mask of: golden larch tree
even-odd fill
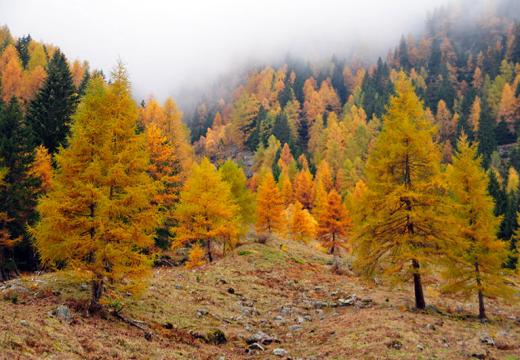
[[[477,146],[469,144],[465,135],[462,135],[458,143],[458,151],[447,171],[447,175],[450,192],[455,204],[452,211],[459,237],[463,240],[459,246],[449,249],[449,260],[444,276],[446,280],[444,290],[451,293],[460,293],[467,297],[474,295],[478,298],[480,319],[486,319],[485,297],[503,297],[511,299],[514,294],[514,289],[506,283],[504,264],[508,257],[507,243],[498,239],[496,234],[501,219],[494,215],[494,201],[488,193],[488,176],[481,166],[481,159],[477,154]]]
[[[402,281],[409,278],[402,273],[413,275],[416,307],[421,309],[425,308],[425,303],[421,276],[429,263],[435,262],[450,237],[446,235],[447,224],[444,216],[445,192],[440,176],[440,152],[433,140],[435,129],[422,103],[414,92],[413,85],[401,72],[395,82],[397,94],[391,98],[383,123],[383,128],[370,153],[366,169],[367,181],[367,189],[362,202],[355,205],[362,213],[363,222],[356,225],[354,250],[356,254],[356,266],[369,275],[375,272],[393,276]]]
[[[286,210],[288,214],[288,235],[292,237],[292,239],[299,241],[307,241],[311,240],[315,237],[316,233],[317,224],[314,218],[307,209],[303,208],[302,204],[297,201],[293,204]]]
[[[271,172],[268,172],[263,178],[257,192],[257,211],[256,230],[258,234],[265,233],[271,234],[274,233],[281,234],[284,227],[283,213],[284,209],[284,203],[282,197]]]
[[[52,180],[52,188],[39,202],[37,208],[41,219],[31,230],[42,262],[47,265],[64,264],[90,278],[92,291],[91,296],[90,311],[99,310],[101,296],[106,292],[113,296],[112,290],[137,291],[142,289],[142,279],[147,274],[151,263],[143,250],[153,245],[153,235],[158,222],[157,208],[152,204],[156,191],[154,183],[147,173],[149,159],[143,135],[136,135],[137,109],[130,93],[130,87],[123,66],[119,65],[112,75],[112,82],[109,86],[99,77],[92,78],[74,117],[67,148],[60,148],[55,158],[57,168]]]
[[[51,156],[48,151],[43,145],[40,145],[36,148],[34,160],[31,169],[31,175],[40,180],[40,191],[44,193],[50,190],[52,181],[53,172]]]
[[[312,209],[314,201],[314,186],[312,174],[308,168],[304,168],[296,175],[294,180],[293,187],[295,199],[299,201],[306,209]]]
[[[205,245],[208,261],[213,261],[212,243],[225,241],[236,236],[238,231],[237,218],[239,208],[233,200],[229,183],[224,181],[215,167],[206,157],[200,163],[193,166],[191,173],[185,183],[180,195],[180,201],[175,210],[174,214],[177,224],[175,230],[176,235],[173,246],[176,248],[199,242]]]
[[[340,248],[345,248],[347,244],[347,237],[351,231],[352,225],[352,221],[345,205],[342,201],[341,197],[336,190],[332,190],[327,196],[327,200],[323,210],[319,213],[318,222],[318,228],[317,233],[324,247],[328,249],[329,254],[337,255]]]

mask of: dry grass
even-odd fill
[[[0,358],[11,359],[218,359],[221,355],[227,359],[275,359],[272,350],[276,347],[284,348],[292,359],[463,359],[477,353],[496,359],[520,359],[520,308],[489,302],[490,323],[482,324],[470,315],[476,312],[475,304],[466,304],[454,299],[441,299],[432,288],[427,299],[443,313],[433,311],[420,313],[412,311],[412,294],[409,287],[397,288],[376,286],[354,276],[332,274],[330,267],[331,258],[308,245],[291,242],[270,241],[266,244],[248,244],[240,247],[227,257],[201,269],[191,270],[180,268],[156,269],[145,294],[138,300],[127,299],[122,313],[128,317],[143,321],[153,334],[152,341],[146,341],[143,331],[110,317],[84,317],[81,306],[88,297],[88,289],[82,288],[80,279],[74,281],[56,274],[26,277],[21,282],[29,291],[14,295],[3,290],[4,299],[0,299]],[[277,338],[281,343],[268,345],[265,352],[246,354],[246,339],[259,330]],[[316,308],[316,301],[334,303],[353,294],[373,300],[373,305],[366,308],[356,306]],[[68,324],[48,315],[59,304],[67,304],[72,309],[74,320]],[[229,341],[223,345],[211,345],[198,338],[217,328],[223,330]],[[485,333],[495,339],[496,346],[481,344],[480,337]],[[457,305],[464,307],[463,313],[456,312]],[[290,330],[292,325],[300,325],[302,329]]]

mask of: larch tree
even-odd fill
[[[238,231],[237,216],[239,208],[233,200],[230,185],[224,181],[215,166],[205,157],[200,163],[193,166],[191,173],[185,183],[180,195],[180,201],[175,210],[174,215],[177,222],[175,230],[175,238],[173,246],[176,248],[200,242],[205,246],[209,262],[213,261],[212,243],[225,241],[236,236]]]
[[[314,201],[314,185],[312,175],[308,168],[304,168],[296,175],[294,181],[293,186],[295,199],[299,201],[306,209],[312,209]]]
[[[273,174],[269,171],[263,178],[257,191],[257,203],[256,230],[258,234],[266,233],[270,234],[275,233],[279,234],[282,233],[285,225],[283,219],[284,203],[282,197],[274,180]]]
[[[514,293],[514,289],[506,283],[504,264],[508,257],[507,243],[496,238],[500,219],[494,215],[494,202],[487,189],[488,185],[488,177],[481,166],[481,160],[477,153],[477,146],[469,144],[464,133],[458,141],[458,151],[447,171],[447,175],[450,192],[455,204],[452,211],[459,237],[464,240],[459,246],[449,249],[449,261],[444,275],[447,282],[444,288],[447,292],[456,293],[461,293],[467,297],[477,295],[479,306],[479,319],[486,319],[485,297],[500,297],[511,298]]]
[[[316,221],[313,217],[308,210],[303,208],[302,204],[297,201],[287,209],[286,209],[288,217],[287,221],[288,225],[288,234],[295,240],[305,242],[314,239],[316,232],[317,225]]]
[[[363,214],[364,222],[356,226],[354,247],[356,254],[356,266],[368,274],[376,272],[395,276],[402,281],[407,278],[403,273],[411,274],[414,282],[416,308],[425,309],[422,275],[427,264],[438,261],[437,255],[445,249],[449,238],[446,234],[447,225],[443,211],[446,197],[444,188],[440,179],[440,151],[432,139],[435,133],[433,125],[409,80],[401,73],[395,81],[396,95],[392,97],[383,120],[383,127],[369,155],[366,171],[367,179],[367,188],[362,202],[356,205]]]
[[[239,226],[239,235],[244,236],[247,232],[251,224],[253,224],[255,219],[255,212],[256,208],[254,195],[247,187],[247,180],[243,170],[236,163],[231,160],[227,160],[219,169],[222,180],[229,184],[231,193],[232,200],[238,208],[237,217],[237,223]],[[231,238],[225,244],[232,248],[235,245]]]
[[[322,243],[328,250],[329,254],[338,255],[338,250],[345,247],[347,244],[347,237],[352,228],[352,221],[345,204],[343,204],[341,197],[336,190],[333,190],[328,193],[326,202],[323,210],[319,212],[317,234]]]
[[[50,190],[52,181],[53,169],[51,156],[47,150],[43,145],[39,145],[35,151],[34,160],[30,170],[30,174],[35,178],[39,179],[40,183],[39,187],[40,189],[40,193],[45,193]]]
[[[136,292],[142,289],[143,279],[148,272],[151,262],[144,251],[153,245],[154,232],[159,222],[157,207],[153,203],[156,193],[155,183],[147,173],[149,161],[144,136],[135,134],[138,115],[136,106],[130,94],[130,88],[123,65],[118,65],[112,76],[112,81],[109,86],[99,76],[92,79],[73,119],[67,148],[61,147],[55,157],[57,169],[52,180],[52,189],[40,201],[37,208],[41,220],[31,229],[42,263],[49,266],[60,264],[77,271],[90,279],[91,289],[90,312],[99,310],[103,294],[117,296],[116,290]]]
[[[1,98],[6,104],[10,101],[12,97],[20,97],[22,92],[23,78],[23,68],[16,49],[13,45],[8,45],[2,53],[0,57],[0,64],[1,90]]]
[[[77,105],[78,97],[71,75],[66,57],[57,49],[49,63],[47,69],[48,75],[44,83],[34,99],[30,102],[27,117],[27,122],[33,130],[35,140],[37,144],[43,144],[52,155],[58,150],[60,145],[64,145],[66,139],[69,131],[71,116],[75,111]]]
[[[158,191],[155,197],[155,201],[162,215],[162,224],[157,228],[155,242],[159,248],[165,249],[170,247],[173,236],[171,232],[171,228],[174,224],[173,212],[174,208],[178,201],[179,195],[182,185],[179,172],[179,162],[173,147],[162,133],[155,123],[150,123],[145,130],[146,143],[150,158],[148,172],[152,179],[157,182]]]

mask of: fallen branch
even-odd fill
[[[152,334],[146,326],[146,323],[142,321],[128,318],[125,317],[118,312],[116,311],[111,311],[110,314],[116,318],[126,323],[143,331],[144,332],[144,336],[146,340],[151,341],[152,339]]]

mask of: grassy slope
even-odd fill
[[[506,359],[520,359],[520,322],[520,309],[489,302],[490,323],[482,324],[467,315],[476,311],[475,303],[464,304],[454,299],[441,299],[429,285],[428,300],[445,313],[430,312],[418,313],[412,311],[412,294],[409,287],[393,288],[381,285],[376,287],[356,277],[332,274],[327,264],[332,259],[310,247],[292,242],[284,243],[283,250],[277,242],[266,245],[251,244],[240,247],[232,254],[205,268],[192,271],[178,268],[155,270],[149,289],[141,299],[130,304],[123,311],[125,316],[144,321],[154,334],[151,343],[145,339],[142,331],[113,318],[83,317],[75,304],[88,297],[88,289],[54,274],[27,277],[17,282],[30,291],[20,291],[14,305],[11,290],[0,290],[4,299],[0,299],[0,358],[104,359],[117,358],[156,359],[218,359],[221,355],[228,359],[257,359],[276,358],[271,351],[277,347],[285,348],[292,358],[342,359],[463,359],[474,353],[487,354],[487,358]],[[245,339],[260,329],[281,342],[266,346],[266,351],[247,356]],[[353,295],[373,299],[375,305],[365,308],[356,306],[316,309],[316,301],[330,302]],[[228,339],[227,345],[208,345],[193,335],[206,333],[214,328],[223,329]],[[60,303],[68,304],[73,310],[74,320],[70,323],[62,322],[48,314]],[[496,346],[482,344],[479,339],[485,332],[495,339]],[[462,304],[466,313],[455,312],[456,304]],[[389,344],[398,341],[403,346],[397,350]],[[208,310],[208,315],[196,315],[200,309]],[[172,323],[173,329],[163,328],[163,323]],[[289,329],[291,325],[302,325],[300,330]],[[228,292],[233,287],[234,295]]]

